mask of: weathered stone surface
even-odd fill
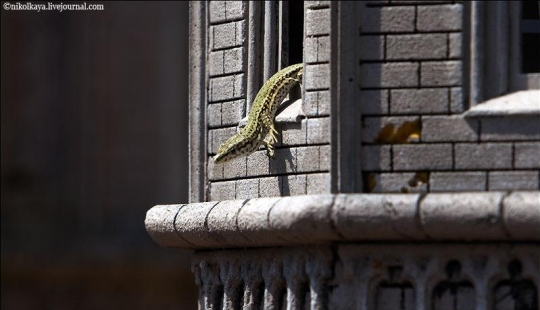
[[[183,239],[180,235],[173,233],[175,231],[174,222],[175,217],[178,212],[184,205],[158,205],[147,211],[145,221],[146,230],[154,241],[162,246],[167,247],[173,246],[182,247],[191,247],[190,243]]]
[[[462,29],[463,13],[463,4],[451,4],[448,5],[418,6],[417,29],[420,31],[456,31]]]
[[[238,22],[233,22],[211,26],[209,30],[209,43],[212,50],[216,50],[228,48],[241,46],[246,38],[245,33],[246,29],[245,25],[245,21],[236,21]]]
[[[330,64],[317,64],[315,65],[306,65],[304,72],[304,77],[303,79],[305,90],[315,90],[328,89],[330,86]]]
[[[430,174],[430,192],[459,192],[482,191],[487,190],[487,176],[486,172],[434,172]]]
[[[449,102],[448,91],[445,89],[398,89],[389,91],[391,95],[390,110],[391,114],[439,114],[448,112]]]
[[[268,220],[276,239],[280,239],[293,244],[303,244],[314,241],[318,243],[334,239],[339,239],[329,222],[328,215],[333,202],[333,195],[319,195],[317,196],[302,196],[304,199],[295,199],[291,197],[285,197],[279,200],[273,207],[268,214]]]
[[[384,36],[380,35],[361,35],[359,40],[358,47],[359,57],[361,61],[370,60],[384,60],[384,56],[385,54],[384,50],[385,42]]]
[[[330,36],[319,36],[317,37],[306,37],[304,45],[304,56],[305,54],[304,62],[310,64],[308,63],[313,63],[330,62]]]
[[[463,84],[462,75],[463,75],[462,62],[460,61],[451,60],[447,61],[426,61],[421,64],[421,86],[459,86]]]
[[[452,58],[461,58],[463,54],[463,43],[462,34],[460,33],[450,33],[449,36],[449,57]]]
[[[540,177],[540,173],[537,169],[537,171],[497,171],[489,172],[488,176],[489,178],[489,184],[488,189],[492,191],[507,190],[539,190]]]
[[[450,97],[450,109],[452,113],[461,113],[464,111],[463,92],[461,87],[453,87],[451,88]]]
[[[209,97],[209,101],[212,102],[222,101],[236,99],[240,99],[245,96],[244,83],[244,74],[236,74],[234,75],[211,78],[209,82],[210,88]]]
[[[494,98],[474,106],[466,112],[465,116],[470,117],[496,117],[513,116],[536,117],[540,116],[540,106],[538,103],[538,99],[540,96],[540,90],[526,90],[512,93],[502,96]]]
[[[341,236],[348,240],[355,240],[361,236],[361,240],[369,240],[424,239],[424,234],[414,223],[417,212],[417,203],[420,195],[337,195],[334,209],[335,225]]]
[[[522,240],[538,240],[540,233],[540,192],[514,192],[503,200],[503,220],[507,231],[508,231],[512,238]]]
[[[427,183],[421,181],[417,173],[371,173],[367,180],[370,193],[424,193],[428,191],[427,187]]]
[[[382,146],[372,145],[365,145],[361,147],[362,155],[361,159],[362,165],[362,170],[371,171],[391,171],[391,146],[387,145]]]
[[[330,124],[330,117],[324,117],[322,118],[310,118],[305,121],[307,126],[307,144],[311,145],[316,144],[330,143],[330,135],[331,131]]]
[[[525,143],[515,143],[514,158],[514,162],[515,168],[522,169],[540,169],[540,142],[532,142],[528,143],[524,142]]]
[[[360,11],[360,24],[362,33],[381,33],[404,32],[413,32],[414,30],[415,10],[413,6],[408,6],[406,7],[362,7]]]
[[[145,222],[148,231],[157,243],[164,246],[202,249],[209,248],[263,246],[274,245],[316,244],[340,241],[379,240],[456,240],[540,240],[540,235],[532,233],[538,230],[540,218],[540,203],[538,192],[515,192],[509,196],[504,192],[427,194],[420,201],[417,194],[396,194],[392,195],[356,194],[322,195],[264,198],[201,203],[171,206],[155,206],[148,214]],[[324,174],[319,174],[320,180],[326,183]],[[504,206],[500,205],[505,196]]]
[[[532,116],[530,117],[489,117],[480,120],[482,125],[482,130],[479,138],[483,141],[536,141],[540,140],[540,116]],[[538,105],[540,105],[540,96],[539,101]]]
[[[496,143],[474,144],[457,143],[455,146],[455,168],[459,170],[479,170],[512,169],[512,148],[510,143]]]
[[[314,174],[307,174],[306,185],[307,194],[310,195],[322,194],[326,194],[330,193],[330,173],[316,173]]]
[[[362,115],[385,115],[389,113],[389,91],[385,89],[379,90],[360,90],[360,100],[359,102],[360,106],[360,111]]]
[[[447,170],[452,168],[452,144],[420,144],[414,145],[393,145],[393,168],[397,171],[413,171],[426,170],[430,171],[435,170]]]
[[[305,27],[306,31],[306,36],[320,35],[326,35],[330,33],[330,8],[326,9],[312,10],[307,10],[305,17],[305,21],[306,25]]]
[[[463,193],[457,194],[453,193],[451,194],[435,194],[427,195],[422,202],[420,212],[420,219],[424,230],[430,237],[435,239],[456,240],[471,240],[472,235],[482,239],[497,239],[501,240],[507,238],[502,226],[502,216],[499,212],[503,194],[477,193]],[[451,230],[453,234],[447,234]]]
[[[447,57],[447,38],[446,34],[413,34],[409,35],[390,35],[386,36],[386,59],[393,60],[409,60],[442,59]]]
[[[400,62],[398,63],[365,63],[360,66],[361,76],[361,87],[368,88],[402,87],[407,87],[418,86],[418,63],[408,62]]]
[[[478,139],[479,123],[474,120],[467,120],[460,116],[426,116],[422,118],[422,133],[421,137],[423,142],[447,142],[470,141],[477,141]]]

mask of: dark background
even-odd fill
[[[187,101],[188,69],[188,2],[97,2],[105,5],[105,11],[1,11],[1,308],[9,309],[196,309],[197,292],[190,268],[190,251],[163,249],[151,241],[144,227],[145,212],[155,204],[187,203],[188,169],[188,105]]]

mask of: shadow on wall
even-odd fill
[[[187,201],[188,136],[187,132],[188,2],[159,2],[119,3],[105,2],[103,11],[1,11],[2,60],[1,109],[1,279],[2,309],[178,309],[196,309],[197,290],[190,270],[189,251],[167,251],[153,243],[144,228],[145,213],[152,205]]]

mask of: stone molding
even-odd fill
[[[480,192],[458,193],[400,194],[340,194],[261,198],[172,205],[157,205],[147,212],[145,223],[147,231],[155,242],[162,246],[189,249],[204,249],[307,245],[367,241],[513,241],[540,241],[540,191],[528,192]]]

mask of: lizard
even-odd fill
[[[286,96],[295,85],[302,83],[303,71],[303,64],[299,63],[283,68],[266,81],[257,94],[248,115],[248,119],[246,125],[236,134],[224,142],[219,148],[213,159],[217,165],[238,157],[250,155],[262,145],[266,147],[267,156],[271,158],[275,158],[274,146],[277,141],[274,119],[278,107]],[[268,135],[269,139],[265,140]]]

